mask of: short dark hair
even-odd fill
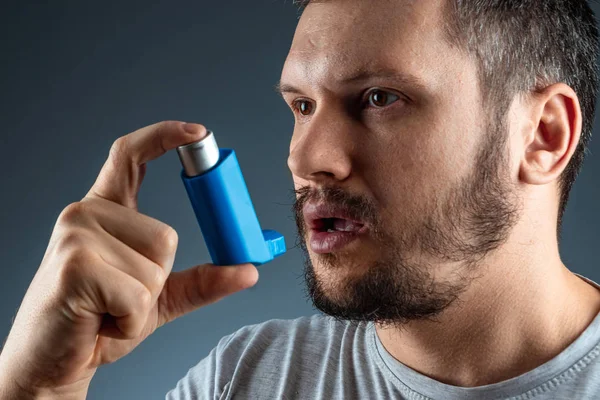
[[[529,91],[537,91],[554,83],[563,82],[571,87],[579,98],[583,119],[581,139],[568,165],[559,179],[560,197],[558,220],[559,232],[571,188],[581,168],[591,136],[594,119],[596,98],[598,91],[598,29],[594,13],[586,0],[446,0],[445,29],[450,44],[464,50],[476,59],[485,107],[500,121],[504,121],[511,102],[516,94]],[[295,0],[302,10],[311,2],[319,2],[325,0]]]

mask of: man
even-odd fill
[[[294,209],[304,252],[308,290],[317,308],[327,314],[248,326],[226,337],[167,394],[167,398],[433,399],[600,399],[600,294],[598,284],[570,272],[559,257],[558,238],[563,211],[590,137],[597,86],[598,35],[593,13],[584,0],[418,0],[327,0],[306,2],[278,87],[296,117],[289,160],[298,197]],[[0,359],[0,381],[4,398],[84,398],[97,366],[118,360],[161,325],[182,314],[253,285],[259,277],[251,264],[227,267],[203,266],[170,274],[178,238],[172,228],[137,212],[136,201],[146,162],[179,145],[199,140],[207,131],[200,125],[170,121],[146,127],[117,140],[94,186],[82,201],[69,205],[59,217],[46,254],[19,311]]]

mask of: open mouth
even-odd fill
[[[344,219],[336,218],[323,218],[315,220],[313,229],[319,232],[326,232],[330,233],[337,232],[359,232],[364,226],[364,224]]]
[[[310,238],[310,244],[312,251],[319,254],[332,253],[341,250],[348,245],[363,236],[369,228],[365,225],[357,222],[339,218],[321,218],[313,220],[312,229],[312,234]]]
[[[303,207],[304,219],[307,227],[310,231],[310,246],[313,252],[320,254],[331,253],[339,251],[351,243],[360,239],[364,239],[368,232],[369,228],[369,224],[355,217],[349,210],[329,204],[320,204],[308,203]]]

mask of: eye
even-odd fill
[[[376,108],[380,108],[388,106],[401,98],[397,95],[380,89],[375,89],[369,92],[367,100],[370,105]]]
[[[313,109],[313,105],[310,101],[299,99],[301,100],[297,100],[292,103],[292,108],[299,113],[304,116],[310,115],[312,113]]]

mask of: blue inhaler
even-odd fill
[[[267,263],[286,251],[285,243],[283,235],[273,230],[262,230],[251,201],[234,149],[219,149],[212,131],[208,131],[206,137],[199,141],[178,147],[177,151],[183,167],[181,176],[214,265],[231,265],[251,263],[257,266]]]

